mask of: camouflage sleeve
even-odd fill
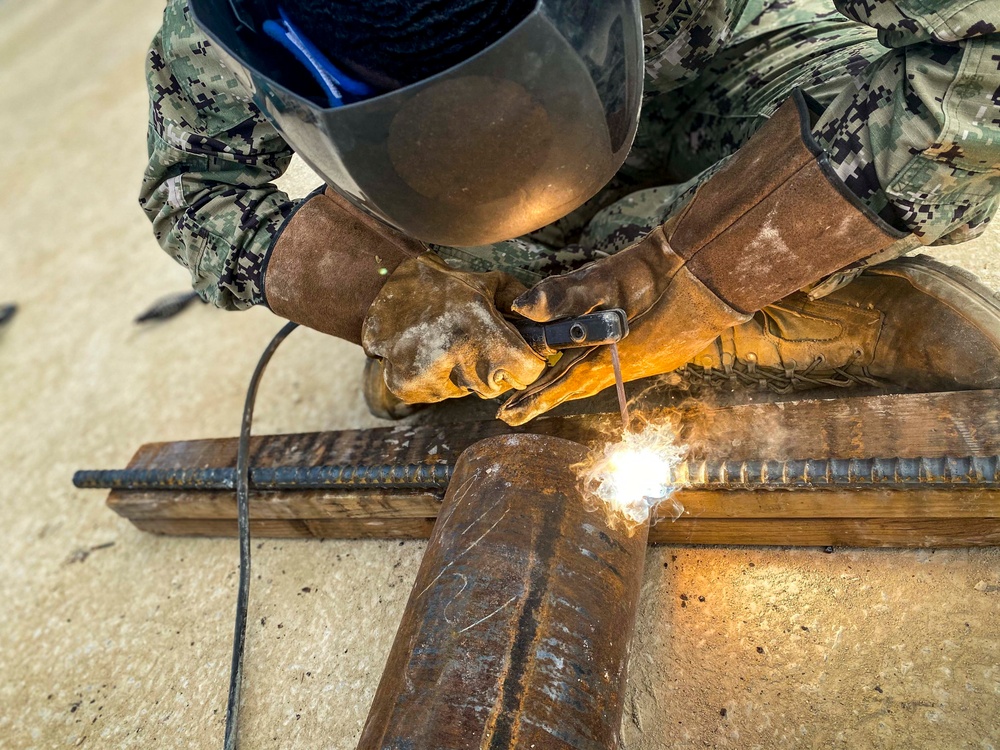
[[[263,302],[262,278],[270,244],[296,205],[271,183],[289,166],[292,151],[249,99],[247,92],[216,56],[211,45],[193,24],[185,0],[168,0],[163,25],[150,47],[146,68],[150,103],[148,137],[149,160],[143,180],[139,202],[153,224],[154,233],[162,248],[191,272],[193,287],[207,300],[226,309],[242,309]]]
[[[837,8],[847,16],[876,28],[887,53],[856,76],[853,83],[831,103],[814,130],[848,187],[895,227],[913,232],[923,244],[962,242],[983,232],[1000,202],[1000,37],[994,24],[1000,21],[1000,0],[976,0],[960,3],[929,3],[919,0],[836,0]]]
[[[643,20],[645,72],[645,90],[647,95],[669,91],[694,78],[731,39],[750,0],[640,0]]]

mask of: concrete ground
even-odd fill
[[[141,533],[104,507],[104,492],[74,490],[69,480],[75,468],[122,467],[143,442],[236,435],[247,377],[263,346],[281,323],[264,309],[228,315],[200,306],[163,325],[139,328],[130,320],[160,294],[185,288],[185,273],[160,252],[135,201],[145,153],[146,96],[141,73],[145,49],[158,24],[160,3],[121,0],[0,2],[0,132],[6,145],[0,156],[0,301],[17,300],[21,310],[0,339],[0,748],[213,748],[221,745],[238,557],[235,541],[162,538]],[[739,548],[655,548],[649,554],[624,734],[626,748],[997,748],[1000,744],[1000,554],[996,549],[964,551],[877,551]],[[243,748],[352,748],[358,737],[421,555],[423,543],[326,541],[256,542],[244,705]],[[373,426],[358,391],[363,354],[352,346],[302,330],[278,353],[261,390],[256,431],[264,433]],[[1000,287],[1000,233],[942,254]],[[301,195],[316,181],[300,166],[286,184]]]

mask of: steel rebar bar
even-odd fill
[[[989,487],[1000,487],[1000,456],[926,457],[908,458],[769,460],[726,461],[712,460],[683,462],[674,470],[673,483],[686,488],[747,490],[812,489],[880,486],[901,489],[934,485]],[[257,467],[250,470],[250,488],[261,491],[347,487],[359,488],[444,489],[449,483],[453,468],[451,464],[412,464],[406,464]],[[74,485],[81,488],[132,490],[230,490],[234,488],[236,472],[231,468],[203,469],[139,469],[78,471],[74,476]]]

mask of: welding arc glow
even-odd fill
[[[630,526],[645,522],[659,505],[669,500],[676,489],[673,479],[673,469],[685,458],[686,446],[678,445],[671,425],[647,425],[639,431],[626,433],[621,442],[610,444],[599,454],[578,467],[585,485],[603,504],[613,518],[617,517]],[[672,500],[673,505],[671,515],[675,520],[683,511],[683,506]]]

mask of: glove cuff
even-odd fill
[[[423,244],[392,229],[352,206],[328,189],[307,199],[284,225],[271,250],[265,272],[266,304],[278,315],[320,331],[360,344],[363,320],[368,309],[389,276],[403,261],[427,251]]]
[[[908,236],[886,224],[845,187],[810,134],[809,115],[804,97],[797,90],[726,165],[699,188],[685,209],[663,227],[668,241],[696,277],[738,311],[753,312],[852,263],[882,251]]]

